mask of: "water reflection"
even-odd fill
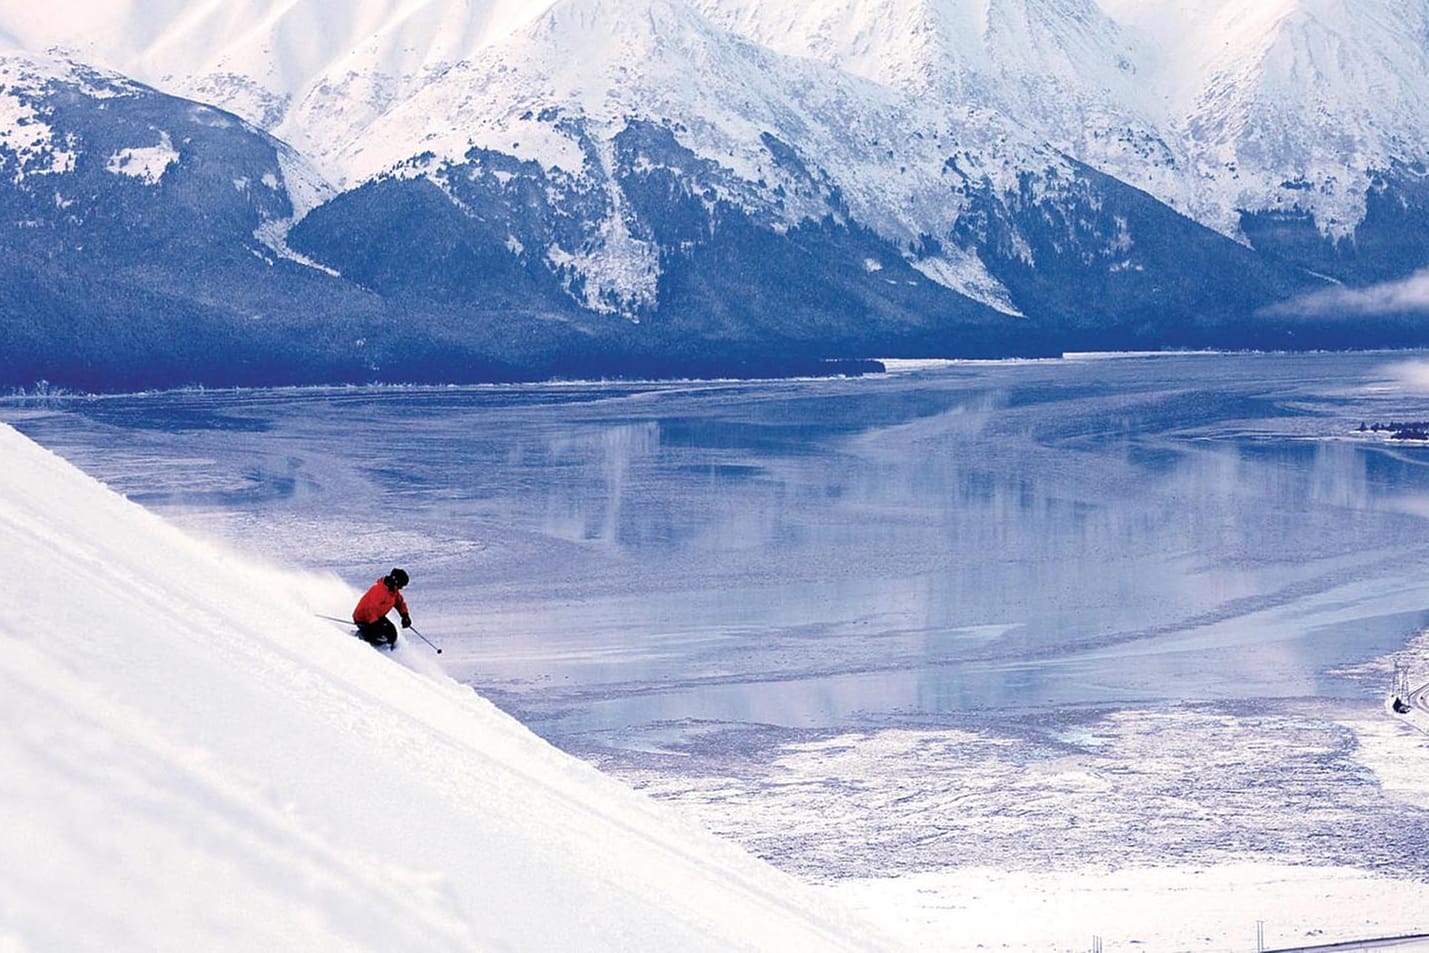
[[[609,547],[634,547],[652,534],[623,539],[622,530],[630,528],[623,516],[628,496],[639,497],[639,467],[657,456],[660,446],[660,425],[654,421],[611,425],[592,430],[550,437],[542,465],[569,476],[564,480],[544,484],[546,519],[544,531],[556,539],[601,543]]]

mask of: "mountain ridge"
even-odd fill
[[[1327,0],[1297,0],[1246,9],[1223,0],[1134,6],[1112,0],[1030,4],[1023,0],[856,0],[815,9],[745,0],[693,0],[677,4],[732,36],[898,90],[955,101],[968,96],[1079,160],[1128,182],[1234,238],[1233,208],[1270,209],[1278,182],[1291,181],[1331,123],[1365,139],[1360,161],[1382,168],[1389,159],[1423,159],[1429,100],[1420,81],[1429,65],[1413,39],[1429,33],[1429,12],[1416,0],[1370,0],[1350,11]],[[183,4],[151,5],[142,19],[123,4],[80,5],[74,0],[59,0],[60,14],[39,15],[9,0],[0,6],[0,31],[26,38],[26,49],[65,47],[87,60],[175,93],[228,108],[311,155],[334,183],[352,187],[417,152],[427,130],[408,124],[403,155],[349,169],[336,153],[326,162],[319,142],[358,143],[381,117],[456,66],[523,43],[525,33],[569,5],[553,0],[441,4],[367,0],[346,17],[315,2],[213,5],[181,14]],[[1197,208],[1193,183],[1221,172],[1237,150],[1253,156],[1266,124],[1288,132],[1289,121],[1257,123],[1255,116],[1283,103],[1311,131],[1254,186],[1220,197],[1216,209]],[[1148,150],[1184,169],[1183,182],[1172,183],[1152,170],[1129,176]],[[605,35],[622,36],[643,19],[639,4],[618,4],[606,11],[605,22],[626,25]],[[1178,24],[1192,40],[1153,39],[1144,31],[1154,16]],[[1324,215],[1326,232],[1341,237],[1356,224],[1353,207]],[[1285,79],[1289,73],[1320,82],[1323,89],[1297,89]],[[589,32],[580,56],[557,61],[572,68],[591,53]],[[389,136],[402,125],[387,121],[382,131]],[[1123,164],[1115,157],[1129,148],[1133,158]]]
[[[1187,28],[1182,36],[1117,0],[845,0],[830,8],[731,0],[503,0],[447,4],[374,0],[347,16],[314,0],[199,6],[99,3],[85,16],[68,0],[47,16],[0,0],[0,34],[94,58],[112,79],[166,90],[177,116],[227,109],[274,143],[283,212],[214,240],[302,269],[306,293],[359,304],[396,350],[430,356],[457,343],[442,373],[539,376],[570,368],[613,374],[860,357],[1020,355],[1099,347],[1300,347],[1429,344],[1403,312],[1360,323],[1361,336],[1294,302],[1338,282],[1353,288],[1406,279],[1429,263],[1427,57],[1403,37],[1429,30],[1424,0],[1373,0],[1352,10],[1321,0],[1295,0],[1247,12],[1221,0],[1155,4]],[[109,173],[140,170],[161,205],[182,139],[155,120],[152,135],[105,156]],[[37,161],[27,110],[45,112],[50,93],[16,86],[0,102],[0,168]],[[396,371],[371,355],[366,331],[314,362],[382,376]],[[62,143],[96,133],[67,129]],[[28,241],[16,219],[11,243]]]

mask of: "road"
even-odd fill
[[[1424,953],[1429,950],[1429,935],[1417,935],[1405,937],[1373,939],[1322,945],[1285,948],[1264,951],[1264,953],[1345,953],[1345,951],[1372,950],[1393,950],[1397,953]]]

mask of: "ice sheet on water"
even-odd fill
[[[1035,871],[1165,865],[1208,866],[1274,858],[1278,863],[1363,869],[1429,882],[1429,864],[1415,847],[1429,837],[1429,812],[1420,809],[1429,790],[1429,772],[1397,773],[1397,789],[1418,791],[1414,797],[1387,797],[1378,775],[1405,746],[1380,744],[1367,762],[1357,729],[1376,722],[1378,708],[1275,703],[1229,710],[1204,706],[1001,715],[946,727],[875,727],[855,732],[742,731],[733,726],[694,725],[681,737],[669,726],[655,740],[640,733],[602,756],[605,766],[648,792],[674,802],[779,865],[818,880],[891,876],[969,866]]]

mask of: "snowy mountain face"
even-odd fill
[[[373,0],[355,5],[259,0],[193,9],[184,3],[60,2],[42,12],[0,0],[0,38],[231,113],[281,143],[283,203],[233,240],[266,248],[294,281],[330,284],[361,307],[390,346],[374,356],[366,326],[305,365],[344,366],[353,375],[531,376],[552,373],[696,372],[843,356],[1033,354],[1092,347],[1373,345],[1423,343],[1410,322],[1391,318],[1349,327],[1266,316],[1333,280],[1354,285],[1405,278],[1429,262],[1425,151],[1429,149],[1429,5],[1422,0],[1280,0],[1252,5],[1216,0],[845,0],[815,5],[744,0],[474,0],[462,3]],[[40,161],[20,106],[0,114],[18,163]]]
[[[282,351],[256,331],[278,307],[285,281],[272,281],[273,265],[282,224],[295,214],[288,176],[303,177],[303,162],[276,141],[215,108],[166,96],[129,80],[58,60],[0,55],[0,242],[6,258],[6,280],[0,289],[7,329],[0,351],[16,380],[49,376],[81,378],[89,367],[101,367],[115,383],[179,382],[219,335],[228,343],[224,361],[272,365]],[[321,279],[323,273],[304,267],[293,271]],[[55,354],[57,337],[67,348]]]

